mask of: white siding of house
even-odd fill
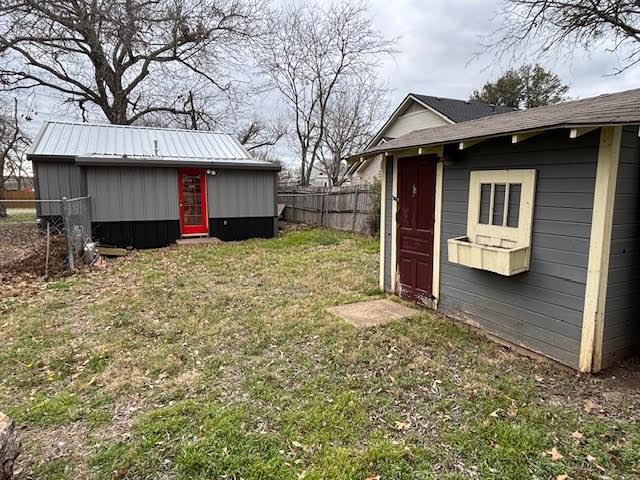
[[[416,130],[441,126],[451,124],[443,118],[427,109],[424,109],[420,111],[408,113],[397,118],[383,133],[383,137],[389,137],[396,138]]]
[[[416,102],[412,102],[404,111],[405,113],[392,122],[387,128],[379,133],[380,137],[387,137],[396,138],[416,130],[437,127],[451,124],[447,120]],[[371,181],[380,174],[381,163],[381,156],[377,156],[368,160],[354,175],[353,183],[367,183]]]
[[[384,155],[380,154],[370,159],[361,166],[353,176],[352,181],[353,184],[363,184],[371,182],[372,180],[380,174],[383,156]]]

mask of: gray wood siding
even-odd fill
[[[393,162],[391,158],[386,158],[385,167],[383,174],[385,175],[385,190],[383,193],[385,204],[385,217],[381,220],[384,222],[385,236],[383,244],[384,252],[384,291],[391,291],[391,279],[393,268],[391,264],[392,227],[393,209],[394,205],[393,200]]]
[[[208,214],[210,218],[257,217],[277,217],[275,202],[275,185],[274,178],[277,173],[270,171],[232,170],[216,169],[216,175],[207,175]]]
[[[640,323],[637,312],[640,307],[640,149],[637,126],[623,128],[623,132],[614,205],[613,221],[604,329],[602,367],[606,367],[637,350],[640,342]]]
[[[36,198],[43,200],[58,200],[64,197],[71,198],[81,197],[86,195],[86,187],[81,168],[73,163],[69,162],[39,161],[34,161],[33,166],[36,179],[35,184]],[[59,204],[50,204],[44,203],[39,205],[38,210],[38,215],[48,216],[49,215],[61,215]]]
[[[475,322],[492,334],[550,357],[572,367],[578,367],[587,265],[599,135],[598,130],[574,140],[568,139],[568,131],[562,130],[544,134],[516,145],[510,143],[510,137],[486,142],[459,153],[459,160],[444,166],[443,182],[440,307],[444,313],[460,319]],[[505,168],[536,168],[537,176],[530,271],[511,277],[507,277],[450,263],[447,254],[447,239],[466,235],[469,176],[471,170],[503,169]]]
[[[124,221],[174,220],[179,219],[177,171],[175,168],[137,167],[86,167],[87,189],[88,193],[92,198],[92,221],[97,222]]]

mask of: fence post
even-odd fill
[[[63,219],[65,234],[68,261],[70,270],[73,272],[75,271],[75,266],[72,241],[70,229],[71,227],[69,219],[70,215],[67,197],[62,197],[61,203],[61,207]]]
[[[322,193],[321,196],[321,203],[320,222],[320,226],[324,226],[325,220],[325,194]]]
[[[358,199],[359,191],[357,186],[355,187],[354,196],[354,200],[352,222],[352,231],[355,231],[357,215],[358,205]]]

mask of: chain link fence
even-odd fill
[[[63,198],[61,201],[61,209],[63,220],[67,251],[67,257],[69,264],[69,269],[74,272],[77,261],[83,254],[86,243],[91,241],[91,201],[90,197],[81,197],[79,198],[69,199]]]
[[[51,200],[0,200],[0,281],[13,278],[56,275],[75,270],[83,254],[86,243],[91,240],[91,197]]]

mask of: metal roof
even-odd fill
[[[411,94],[420,101],[436,110],[451,120],[456,123],[467,121],[488,116],[510,112],[517,110],[517,108],[464,100],[431,96],[418,94]]]
[[[58,157],[69,158],[113,158],[128,159],[125,164],[130,164],[134,159],[143,164],[146,159],[160,159],[171,160],[175,163],[192,163],[196,160],[199,164],[214,162],[221,164],[241,164],[249,166],[274,165],[268,162],[254,159],[240,143],[232,135],[202,131],[148,127],[64,122],[45,122],[28,152],[30,158],[36,157],[45,159]],[[157,141],[157,151],[154,149]]]
[[[439,127],[417,130],[382,144],[368,148],[362,153],[371,154],[383,151],[392,151],[416,147],[440,145],[468,140],[508,135],[521,132],[562,128],[633,124],[640,124],[640,88],[616,93],[606,94],[590,98],[496,115],[460,123]]]
[[[225,168],[244,169],[267,170],[280,170],[281,168],[279,164],[252,158],[244,159],[235,159],[195,158],[197,157],[189,158],[174,156],[134,155],[124,155],[116,154],[112,155],[98,154],[93,154],[89,155],[82,155],[75,157],[75,163],[79,165],[108,166],[137,166],[160,167],[190,167]]]

